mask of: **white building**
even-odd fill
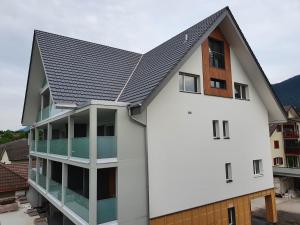
[[[29,183],[40,199],[35,204],[48,204],[63,214],[63,223],[87,224],[154,225],[188,224],[192,221],[205,221],[209,224],[231,224],[244,225],[251,224],[250,204],[251,198],[266,197],[267,220],[273,223],[277,221],[270,149],[268,123],[286,122],[285,114],[273,93],[267,78],[228,8],[224,8],[145,54],[135,53],[39,31],[35,31],[22,121],[23,125],[31,125],[31,159],[37,159],[37,165],[31,165]]]

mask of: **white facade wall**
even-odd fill
[[[250,101],[231,99],[220,97],[207,96],[203,94],[202,52],[200,47],[191,56],[171,79],[147,108],[147,122],[149,169],[150,218],[156,217],[222,200],[273,187],[272,166],[268,126],[268,113],[260,98],[241,67],[233,51],[231,51],[231,62],[233,81],[249,84]],[[201,75],[201,94],[179,93],[179,71]],[[260,177],[253,177],[253,163],[254,159],[263,159],[264,176]],[[232,162],[233,183],[225,183],[225,162]],[[212,120],[220,120],[220,128],[221,140],[213,140]],[[225,141],[222,137],[222,120],[229,120],[230,139]]]
[[[284,147],[283,133],[281,132],[277,132],[277,130],[275,130],[271,136],[270,138],[270,142],[272,155],[272,159],[279,157],[283,158],[283,165],[281,165],[279,166],[286,167],[286,160],[285,156]],[[277,149],[274,148],[274,141],[278,141],[279,143],[279,148]]]

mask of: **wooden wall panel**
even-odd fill
[[[266,204],[267,218],[268,222],[277,223],[277,215],[274,189],[266,190],[226,200],[203,206],[195,208],[156,218],[150,220],[150,225],[228,225],[228,208],[235,207],[236,215],[236,225],[251,225],[251,200],[257,198],[261,197],[265,197]]]
[[[233,97],[232,78],[231,70],[230,51],[230,47],[228,43],[222,33],[220,29],[220,28],[217,27],[209,36],[210,37],[224,42],[225,64],[225,69],[221,69],[215,68],[210,66],[209,55],[209,50],[208,39],[205,40],[202,44],[202,56],[203,76],[204,95],[209,95],[225,97],[231,98]],[[211,87],[210,82],[211,78],[221,79],[226,81],[226,89],[214,88]]]

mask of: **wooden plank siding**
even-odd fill
[[[202,44],[202,56],[203,74],[204,95],[209,95],[225,97],[232,98],[233,96],[232,78],[231,69],[230,52],[230,48],[228,43],[222,33],[220,29],[218,27],[208,36],[214,39],[219,40],[224,42],[225,65],[225,69],[220,69],[210,66],[209,52],[209,48],[208,39],[205,40]],[[223,80],[227,81],[226,82],[226,89],[216,88],[212,88],[210,83],[211,79],[212,78]]]
[[[275,194],[274,189],[270,189],[262,191],[253,193],[214,203],[187,210],[156,218],[150,219],[150,225],[228,225],[228,208],[235,207],[236,217],[236,225],[251,225],[251,200],[257,198],[261,197],[265,197],[266,205],[267,218],[268,222],[275,223],[277,222],[277,215],[275,199]]]

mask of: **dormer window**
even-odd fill
[[[225,42],[210,38],[208,39],[209,45],[209,50],[210,66],[221,69],[225,69],[225,65],[224,48],[224,43]]]

